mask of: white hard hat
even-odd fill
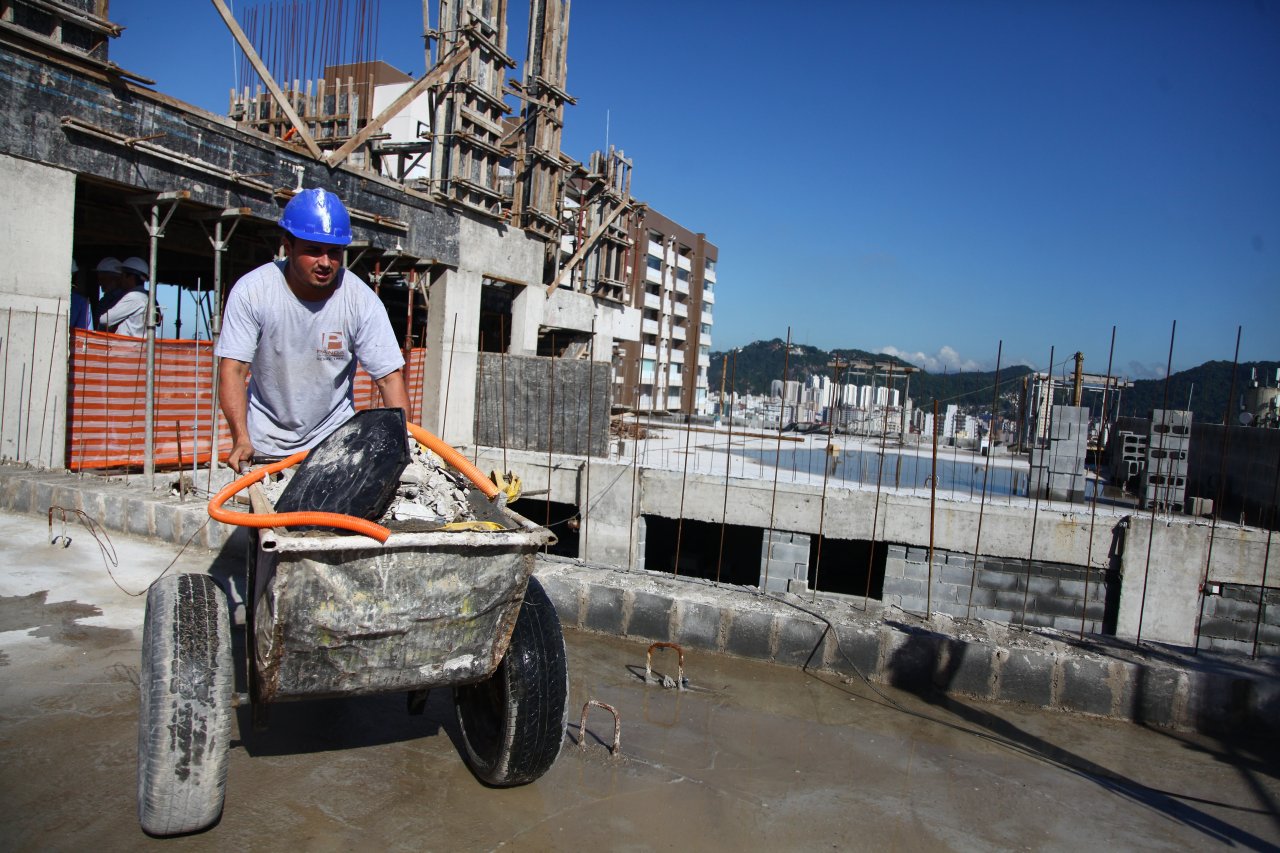
[[[73,275],[79,273],[79,268],[77,263],[73,257],[71,264],[71,272]]]
[[[149,278],[149,268],[147,262],[138,257],[134,256],[126,259],[120,264],[122,271],[127,271],[132,272],[145,279]]]
[[[105,257],[96,265],[95,272],[103,272],[113,274],[120,274],[122,267],[121,262],[117,259],[113,257]]]

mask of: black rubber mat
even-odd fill
[[[339,513],[376,521],[383,515],[396,494],[400,478],[410,460],[404,410],[397,408],[362,410],[315,446],[296,471],[275,505],[277,512],[318,511]]]

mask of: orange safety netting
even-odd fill
[[[146,360],[144,340],[108,333],[74,329],[69,391],[67,466],[70,471],[143,466],[145,458]],[[189,467],[193,462],[208,464],[212,434],[214,372],[211,342],[162,338],[155,345],[154,461],[157,468]],[[410,349],[404,371],[410,404],[409,421],[419,422],[426,349]],[[377,389],[365,370],[357,368],[354,393],[355,408],[360,410],[380,405]],[[219,458],[225,460],[231,446],[229,430],[218,412]]]

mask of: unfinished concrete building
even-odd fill
[[[408,354],[413,419],[474,455],[481,468],[516,468],[547,505],[521,511],[555,526],[565,552],[599,564],[644,567],[772,589],[883,597],[905,608],[961,612],[960,589],[978,588],[980,615],[1013,620],[1014,608],[991,584],[1015,583],[1022,624],[1079,624],[1078,609],[1096,628],[1186,645],[1198,639],[1202,581],[1256,590],[1266,585],[1266,535],[1244,527],[1211,541],[1203,526],[1158,524],[1151,517],[1106,513],[1093,522],[1078,505],[1040,514],[1014,504],[991,509],[973,500],[932,507],[927,496],[796,484],[775,496],[765,481],[639,466],[637,455],[610,458],[609,413],[618,404],[643,411],[697,411],[708,403],[705,349],[710,347],[718,253],[712,243],[637,203],[630,195],[626,157],[607,151],[581,167],[557,149],[563,105],[567,4],[531,3],[541,69],[523,81],[520,121],[503,123],[494,100],[509,60],[502,3],[441,3],[433,59],[421,78],[373,85],[400,87],[385,108],[364,110],[312,89],[311,113],[299,114],[299,86],[281,87],[261,59],[255,64],[274,105],[289,121],[266,124],[249,109],[227,118],[179,102],[109,61],[108,40],[120,34],[102,1],[9,0],[0,29],[0,82],[7,92],[0,129],[0,179],[9,201],[0,216],[10,260],[0,281],[5,329],[0,368],[0,457],[20,463],[81,471],[142,468],[146,475],[207,462],[221,444],[209,341],[159,341],[154,314],[144,340],[68,331],[66,314],[72,257],[86,273],[103,255],[148,257],[154,279],[203,296],[202,322],[216,335],[221,296],[232,281],[276,252],[280,210],[301,187],[321,186],[340,194],[352,212],[355,235],[346,263],[378,289]],[[386,126],[424,96],[437,105],[428,129],[395,150]],[[250,58],[257,52],[222,0],[213,2]],[[1075,585],[1080,572],[1104,590],[1101,606]],[[697,454],[692,431],[683,434],[685,459]],[[377,404],[366,382],[357,404]],[[147,534],[145,515],[124,528]],[[1021,563],[1019,572],[991,562]]]

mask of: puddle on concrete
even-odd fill
[[[58,645],[88,646],[101,649],[112,648],[130,640],[131,632],[121,629],[79,624],[81,620],[103,615],[98,606],[73,601],[47,602],[48,590],[24,596],[0,596],[0,632],[24,630],[31,636],[49,639]]]

